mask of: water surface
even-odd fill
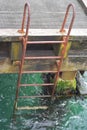
[[[54,101],[48,102],[47,102],[43,100],[42,101],[47,103],[48,106],[49,104],[49,108],[48,110],[44,110],[24,112],[19,112],[15,122],[12,121],[13,105],[15,97],[16,86],[18,74],[1,74],[0,77],[0,130],[86,130],[87,128],[87,100],[85,97],[83,100],[80,98],[79,97],[75,98],[76,97],[62,99],[58,99]],[[35,77],[37,76],[36,75],[33,75],[34,80],[36,78],[36,81],[39,80],[39,82],[43,82],[39,74],[39,79]],[[38,90],[37,86],[34,90],[38,92],[38,93],[42,93],[42,90],[39,88]],[[36,104],[40,103],[39,99],[37,99],[36,102]],[[83,76],[87,78],[87,73]],[[25,80],[29,79],[27,78],[29,77],[25,76]],[[33,79],[32,81],[34,81]]]

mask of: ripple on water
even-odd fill
[[[46,102],[49,104],[49,109],[45,111],[39,110],[41,111],[30,111],[29,114],[24,113],[24,115],[19,115],[17,118],[16,122],[14,123],[12,123],[11,119],[13,107],[13,104],[15,95],[15,91],[17,79],[17,74],[3,74],[5,75],[0,75],[0,129],[3,130],[86,130],[87,128],[87,99],[81,100],[80,98],[76,100],[75,99],[74,97],[66,99],[61,99],[53,101],[50,103]],[[38,90],[39,93],[41,93],[41,90]],[[37,87],[35,91],[37,91],[38,88]],[[32,77],[35,78],[35,75]],[[42,82],[41,78],[40,81]],[[44,100],[41,101],[44,102]],[[37,78],[36,80],[38,80]]]

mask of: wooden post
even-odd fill
[[[21,58],[22,48],[22,44],[21,46],[20,42],[12,42],[11,45],[11,61],[19,61]]]

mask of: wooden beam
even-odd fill
[[[61,71],[70,71],[83,70],[87,70],[87,37],[87,29],[72,29],[70,37],[71,42],[71,48],[69,52],[68,56],[64,61],[62,65]],[[0,65],[0,73],[14,73],[18,72],[19,68],[18,65],[14,64],[11,64],[11,60],[18,60],[15,58],[19,57],[20,53],[16,52],[15,50],[20,50],[20,41],[19,37],[20,37],[25,34],[19,34],[17,31],[17,29],[0,29],[0,43],[2,43],[4,42],[8,44],[11,43],[11,47],[10,51],[12,58],[11,56],[9,60],[9,57],[3,58],[1,56]],[[57,38],[59,37],[66,34],[67,33],[61,34],[59,31],[59,29],[30,29],[29,33],[30,39],[31,40],[42,40],[43,38],[47,40],[49,38],[55,40],[59,39]],[[54,70],[56,70],[56,64],[54,62],[49,65],[50,62],[48,61],[44,62],[44,65],[42,60],[42,62],[40,62],[38,60],[38,64],[36,67],[36,61],[31,61],[33,62],[29,62],[29,66],[28,64],[24,66],[24,69],[27,70],[35,68],[37,69],[39,64],[40,66],[41,64],[41,68],[46,67],[49,71],[49,69]],[[85,39],[85,43],[84,41]],[[79,41],[81,42],[78,42]]]
[[[28,36],[29,35],[30,36],[30,40],[36,37],[56,37],[60,36],[58,37],[65,35],[66,35],[67,31],[67,28],[65,33],[60,33],[60,30],[58,29],[30,29],[29,32]],[[16,29],[0,29],[0,42],[6,42],[10,41],[11,42],[16,41],[20,41],[20,39],[19,38],[25,34],[21,34],[17,32],[19,31]],[[79,38],[83,38],[87,39],[87,29],[72,29],[71,34],[70,35],[72,40],[72,37],[79,39]]]

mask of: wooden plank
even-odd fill
[[[61,33],[60,30],[61,29],[30,29],[29,32],[29,34],[27,35],[32,36],[59,36],[66,35],[67,31],[67,28],[65,33]],[[19,37],[25,35],[20,33],[19,34],[18,29],[0,29],[0,38],[3,37],[3,38],[12,37]],[[80,29],[72,29],[71,32],[70,36],[87,36],[87,29],[83,29],[79,28]]]
[[[72,44],[71,49],[68,56],[64,62],[62,66],[61,71],[70,71],[83,70],[87,70],[87,38],[87,29],[72,29],[70,40],[72,40]],[[59,37],[63,35],[59,32],[59,29],[31,29],[29,33],[31,41],[32,40],[39,40],[46,39],[46,40],[51,38],[51,40],[53,39],[57,40],[58,36]],[[22,35],[17,32],[17,29],[0,29],[0,40],[2,44],[2,41],[10,45],[9,43],[15,41],[17,42],[16,45],[18,44],[18,46],[20,42],[17,41],[19,41],[19,37],[20,37],[25,34],[22,34]],[[46,61],[44,62],[38,61],[38,64],[36,61],[32,61],[28,63],[30,64],[25,64],[24,66],[24,70],[29,70],[38,69],[39,67],[40,71],[42,69],[53,70],[57,70],[55,62]],[[1,56],[0,65],[0,73],[14,73],[18,72],[19,69],[18,65],[14,64],[11,64],[11,58],[10,60],[8,56],[5,58],[6,57],[2,58]],[[43,52],[42,54],[47,54],[46,48],[45,51],[46,53]],[[49,52],[50,55],[54,53]],[[15,56],[13,52],[12,51],[14,57]],[[10,41],[11,42],[6,42],[6,41]],[[66,33],[62,34],[65,35],[65,34]],[[85,40],[86,42],[83,41]],[[37,67],[36,65],[37,63]],[[40,68],[39,66],[40,64]],[[79,41],[81,42],[78,42]],[[15,45],[15,42],[14,43]]]
[[[83,71],[87,70],[87,57],[82,58],[78,57],[71,57],[73,58],[67,57],[65,61],[64,59],[63,65],[62,63],[61,71],[70,71],[85,70]],[[38,65],[37,62],[35,61],[31,62],[33,63],[30,62],[29,64],[25,65],[24,64],[23,70],[26,71],[27,69],[27,72],[30,68],[31,70],[34,69],[38,69],[39,67],[39,70],[43,69],[52,70],[50,71],[55,70],[56,72],[57,68],[56,65],[51,63],[50,64],[49,66],[49,61],[41,63],[42,62],[38,62]],[[19,65],[17,65],[14,61],[14,64],[12,64],[11,65],[10,60],[11,59],[7,58],[0,61],[0,73],[18,73],[19,69]],[[37,64],[37,66],[35,65]]]
[[[11,61],[15,60],[13,61],[17,60],[20,60],[21,59],[22,49],[22,44],[21,46],[20,42],[12,42],[11,45],[10,55]]]
[[[67,31],[67,30],[66,28],[66,33],[60,33],[60,29],[30,29],[29,32],[29,34],[28,34],[30,38],[30,40],[34,40],[39,37],[39,38],[42,37],[46,37],[44,38],[49,37],[55,38],[53,37],[59,37],[65,35],[66,35]],[[0,42],[4,41],[2,42],[9,42],[7,41],[11,42],[16,41],[20,41],[20,39],[19,38],[25,34],[21,34],[17,32],[19,31],[16,29],[0,29]],[[72,40],[72,36],[73,37],[77,39],[81,38],[82,40],[83,38],[87,39],[87,29],[72,29],[71,34],[70,35]]]
[[[36,0],[36,3],[35,0],[31,0],[29,1],[30,5],[31,19],[30,27],[33,28],[44,28],[48,29],[54,28],[52,29],[60,28],[63,20],[67,5],[71,3],[75,5],[76,15],[74,26],[74,28],[86,28],[87,26],[87,21],[86,14],[85,16],[83,10],[80,6],[77,0],[51,0],[51,3],[50,0],[45,1],[41,0]],[[25,2],[25,0],[21,0],[11,1],[9,3],[9,0],[0,0],[0,28],[20,28],[22,20],[23,10]],[[10,4],[7,4],[8,3]]]

